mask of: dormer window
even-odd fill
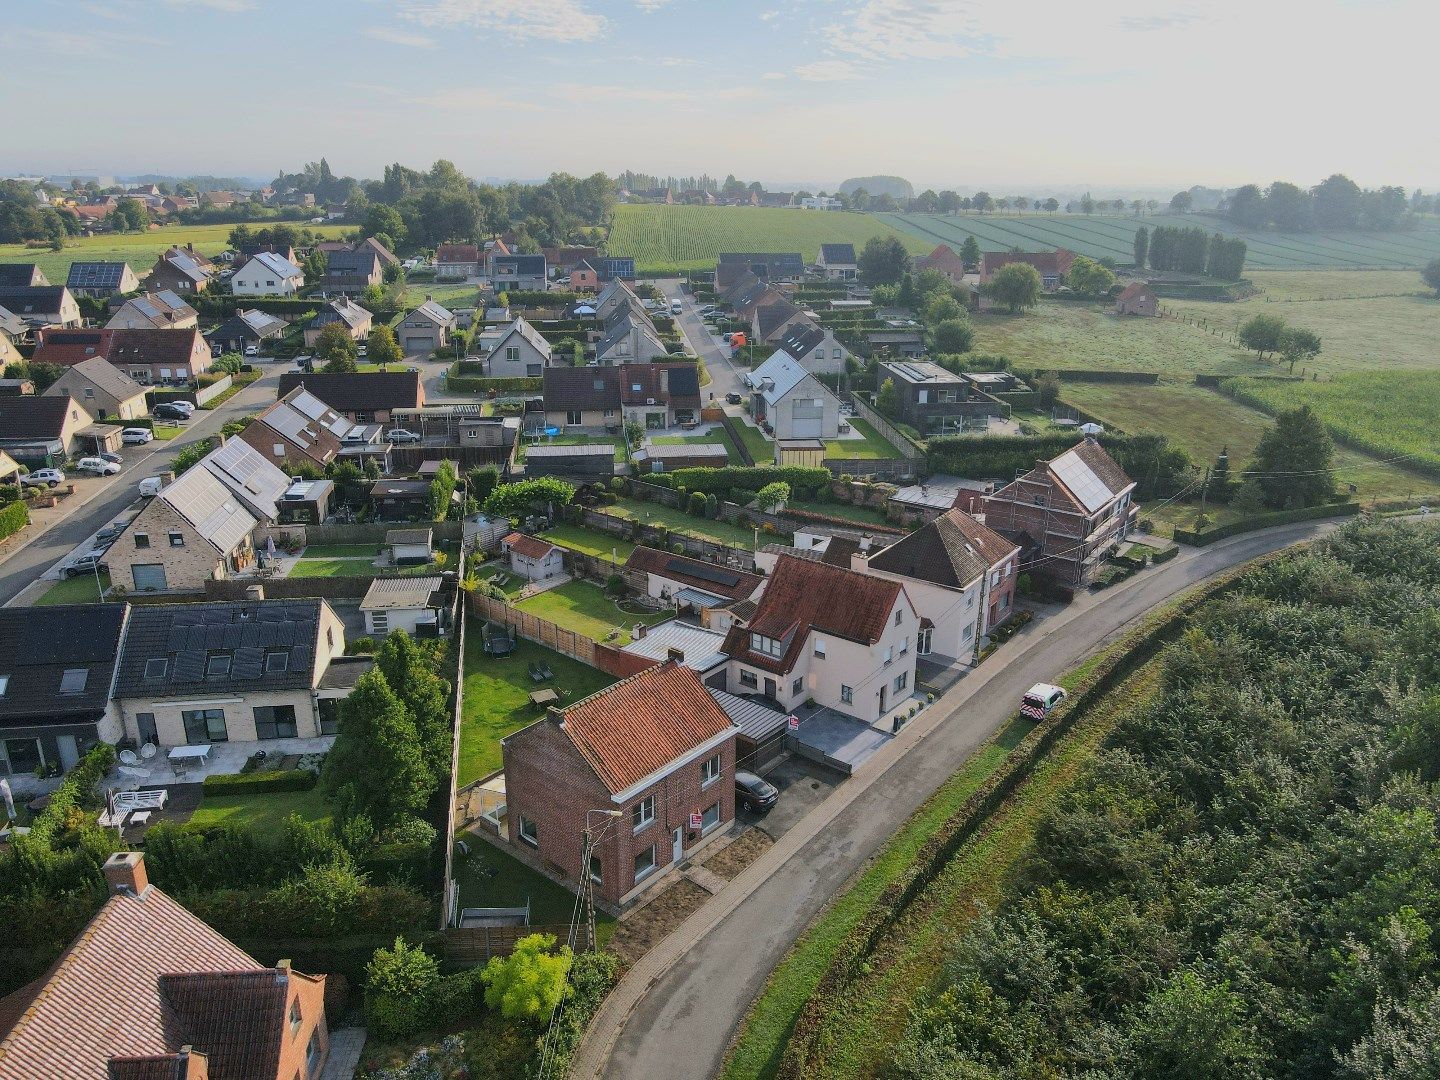
[[[784,651],[782,642],[776,639],[752,632],[750,648],[754,652],[777,658],[781,657]]]

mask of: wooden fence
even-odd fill
[[[494,956],[509,956],[519,940],[532,934],[552,934],[561,942],[566,942],[570,932],[570,925],[529,925],[524,926],[472,927],[449,927],[443,931],[444,953],[447,960],[463,963],[484,963]]]
[[[626,678],[654,666],[656,661],[624,652],[618,648],[598,642],[567,628],[514,607],[495,598],[476,593],[470,593],[470,614],[511,628],[515,634],[619,678]]]

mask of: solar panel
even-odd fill
[[[1099,510],[1112,498],[1112,492],[1084,461],[1072,450],[1055,459],[1050,468],[1090,513]]]
[[[205,660],[203,654],[188,652],[177,655],[175,665],[175,682],[198,682],[204,678]]]
[[[263,666],[264,650],[256,648],[243,648],[236,651],[232,673],[234,677],[241,679],[259,679],[263,672]]]
[[[678,559],[672,559],[667,564],[667,569],[675,573],[711,582],[726,587],[733,587],[739,584],[741,579],[738,573],[707,564],[691,564]]]

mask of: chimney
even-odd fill
[[[636,641],[643,639],[646,635],[648,631],[648,627],[642,623],[634,624],[632,636]]]
[[[136,896],[142,895],[149,886],[148,878],[141,852],[124,851],[115,853],[107,859],[102,868],[109,890],[113,894],[125,893]]]
[[[264,586],[260,584],[252,584],[245,587],[245,599],[248,601],[263,601],[265,598],[265,593]]]
[[[862,535],[858,542],[859,549],[861,553],[868,553],[870,549],[872,541],[872,538],[868,535]]]
[[[669,647],[667,650],[667,660],[677,663],[683,663],[685,659],[685,654],[683,650],[675,647]]]
[[[195,1049],[188,1044],[181,1047],[178,1056],[183,1067],[183,1071],[179,1075],[185,1080],[208,1080],[209,1076],[207,1055]]]

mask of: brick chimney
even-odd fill
[[[107,859],[102,868],[111,894],[126,893],[137,896],[142,895],[149,886],[148,877],[141,852],[126,851],[115,853]]]
[[[181,1047],[178,1055],[184,1071],[180,1074],[185,1080],[208,1080],[209,1076],[207,1055],[187,1044]]]

